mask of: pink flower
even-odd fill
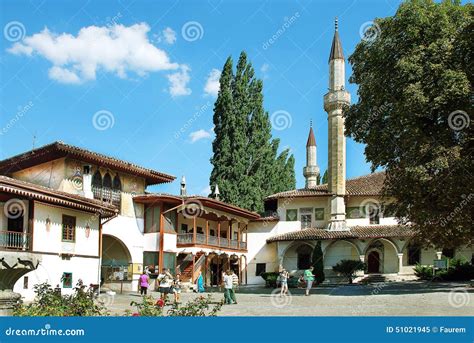
[[[134,313],[131,315],[135,317],[136,316],[140,316],[140,314],[138,313]]]
[[[158,299],[156,303],[156,306],[163,307],[164,307],[164,303],[163,299]]]

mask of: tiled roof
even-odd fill
[[[330,61],[334,59],[344,59],[342,45],[340,41],[339,35],[337,30],[336,30],[334,35],[330,53],[329,60]]]
[[[407,226],[397,225],[369,225],[365,226],[358,226],[350,227],[350,230],[344,231],[330,231],[320,228],[310,228],[277,235],[267,239],[267,243],[279,241],[308,240],[320,240],[343,239],[353,239],[360,238],[358,239],[378,238],[401,237],[413,236],[416,233]]]
[[[378,172],[346,180],[346,195],[359,196],[373,196],[382,195],[382,190],[385,178],[385,172]],[[301,197],[324,196],[330,195],[328,192],[328,184],[323,184],[311,189],[306,188],[287,191],[274,194],[267,197],[266,199],[275,199],[282,198]]]
[[[58,141],[1,161],[0,162],[0,174],[9,175],[16,171],[25,169],[45,162],[64,157],[70,157],[94,164],[123,172],[145,178],[148,185],[174,181],[175,177],[170,175],[146,168],[112,157],[74,146]]]
[[[4,192],[34,199],[67,207],[74,208],[91,212],[100,212],[105,217],[109,217],[119,212],[118,210],[114,205],[94,199],[86,198],[82,196],[61,191],[55,190],[50,188],[0,175],[0,192]]]

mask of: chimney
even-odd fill
[[[185,196],[187,195],[186,188],[186,181],[185,176],[182,176],[181,183],[180,182],[181,187],[180,190],[180,194],[181,196]]]
[[[92,181],[91,166],[89,165],[84,165],[83,168],[82,187],[83,187],[84,197],[92,199],[94,198],[92,190]]]

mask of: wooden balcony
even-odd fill
[[[243,251],[247,251],[247,242],[237,240],[229,239],[223,237],[211,236],[212,235],[206,236],[205,234],[197,233],[196,234],[190,233],[182,233],[177,235],[177,246],[180,247],[200,246],[212,248],[217,248],[225,250]]]
[[[29,233],[10,231],[2,230],[0,233],[0,250],[17,250],[26,251],[30,250],[31,234]]]

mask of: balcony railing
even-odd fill
[[[6,231],[2,230],[0,233],[0,249],[17,250],[23,250],[25,251],[30,249],[31,234],[27,233],[11,231]]]
[[[237,250],[247,250],[247,243],[241,241],[235,240],[231,240],[229,245],[229,239],[221,237],[220,239],[215,236],[208,236],[206,241],[206,235],[198,233],[197,232],[195,242],[193,233],[182,233],[177,235],[177,245],[189,245],[193,244],[202,245],[206,245],[215,247],[236,249]]]

